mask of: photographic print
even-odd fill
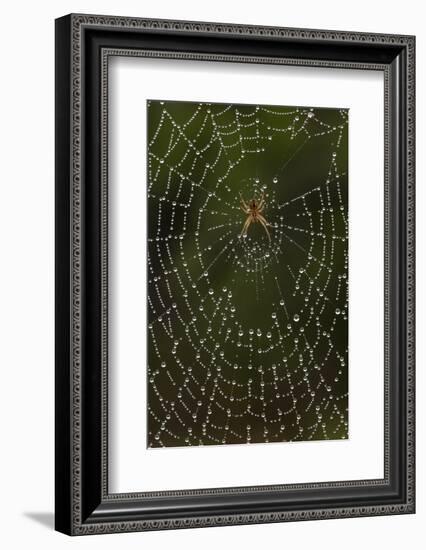
[[[148,238],[147,292],[148,324],[147,420],[148,448],[348,439],[348,134],[349,114],[348,109],[266,105],[228,104],[151,100],[147,101],[147,216]]]
[[[415,510],[415,35],[275,27],[102,15],[69,14],[55,20],[55,530],[72,536],[408,514]]]

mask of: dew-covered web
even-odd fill
[[[348,438],[348,430],[348,246],[347,175],[348,153],[348,110],[160,101],[148,101],[148,447],[160,447]],[[250,223],[246,235],[241,234],[247,215],[241,208],[241,196],[246,202],[263,199],[267,230],[259,223]]]

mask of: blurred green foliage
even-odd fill
[[[347,302],[348,222],[348,111],[340,109],[212,104],[148,101],[148,298],[149,302],[148,359],[148,446],[169,446],[346,438],[348,434],[348,306]],[[241,210],[241,196],[245,201],[265,199],[264,212],[271,240],[259,222],[250,225],[245,239],[240,233],[248,215]]]

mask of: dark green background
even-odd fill
[[[347,110],[148,101],[148,318],[148,446],[169,446],[346,438],[348,434],[347,287],[347,226],[348,114]],[[246,201],[259,197],[265,193],[265,217],[270,225],[271,243],[260,224],[251,224],[246,239],[239,236],[246,217],[240,208],[240,192]]]

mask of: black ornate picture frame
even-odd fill
[[[414,409],[414,265],[415,37],[407,36],[236,25],[72,14],[56,20],[56,421],[55,436],[56,530],[75,535],[257,523],[415,513]],[[384,479],[261,486],[119,494],[108,491],[108,151],[108,61],[111,56],[122,56],[285,65],[382,71],[384,78],[384,160],[384,243],[385,339],[384,392]]]

